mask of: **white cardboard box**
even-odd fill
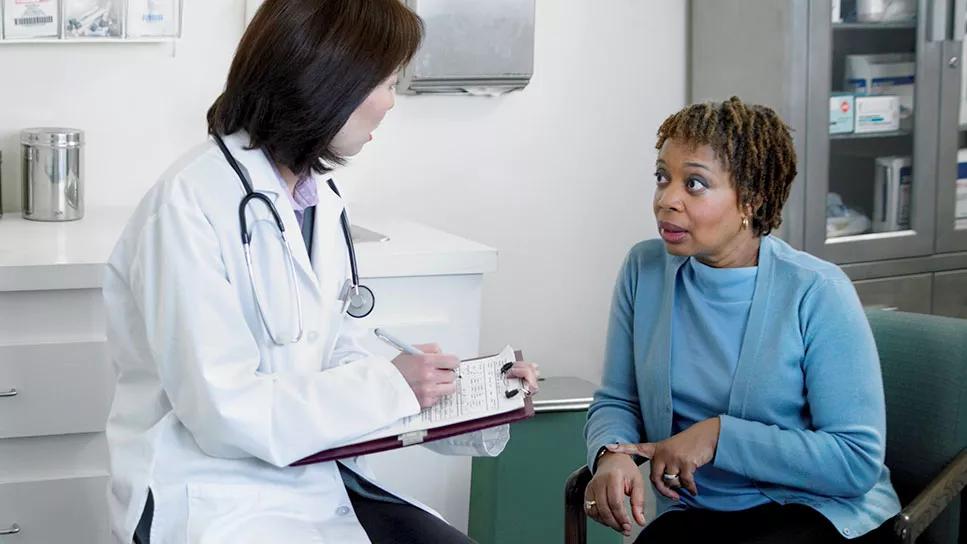
[[[875,162],[875,170],[873,228],[873,232],[889,232],[909,229],[911,224],[910,217],[911,194],[912,188],[912,161],[910,157],[904,156],[878,157]]]
[[[958,150],[958,174],[956,182],[955,205],[955,229],[960,230],[967,229],[967,148]]]
[[[898,96],[856,96],[855,101],[855,133],[889,132],[899,130],[900,126],[900,105]]]
[[[60,24],[57,0],[3,0],[3,34],[5,39],[24,39],[58,37]]]

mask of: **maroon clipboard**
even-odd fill
[[[430,429],[424,433],[419,433],[419,440],[410,439],[407,435],[391,436],[321,451],[291,464],[290,466],[301,466],[369,454],[430,442],[527,419],[534,415],[534,407],[530,397],[526,397],[522,408],[511,411],[453,424]],[[518,350],[515,354],[517,361],[522,361],[522,353]]]

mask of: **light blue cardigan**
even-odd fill
[[[852,284],[838,267],[792,248],[782,241],[769,236],[762,238],[754,294],[726,414],[721,414],[721,430],[713,466],[750,478],[768,498],[780,504],[795,503],[811,506],[827,517],[846,538],[855,538],[875,528],[901,510],[884,463],[885,437],[885,407],[879,362],[872,334]],[[594,467],[594,455],[607,443],[657,442],[669,438],[673,424],[669,363],[673,298],[676,274],[685,258],[669,255],[659,239],[634,245],[623,265],[613,295],[602,385],[589,409],[586,433],[589,466]],[[658,514],[680,506],[659,495]]]

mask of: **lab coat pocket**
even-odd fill
[[[205,483],[207,484],[188,484],[188,544],[219,544],[228,542],[240,544],[275,542],[283,542],[287,544],[322,543],[322,537],[316,526],[320,520],[313,520],[305,510],[306,498],[287,490],[265,486]]]

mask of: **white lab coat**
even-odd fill
[[[107,428],[112,471],[109,499],[112,516],[112,533],[117,542],[129,544],[151,488],[155,503],[151,544],[272,542],[353,544],[369,542],[352,509],[335,462],[290,468],[290,463],[419,412],[418,401],[400,373],[387,359],[368,353],[357,340],[362,328],[341,313],[338,294],[349,274],[348,257],[339,219],[343,205],[321,178],[315,178],[319,191],[311,264],[295,216],[272,167],[261,150],[245,150],[249,137],[241,132],[224,138],[229,149],[247,172],[255,189],[272,198],[285,224],[302,301],[305,334],[301,342],[284,346],[273,345],[258,315],[240,241],[238,207],[244,188],[212,140],[196,149],[172,167],[138,206],[111,256],[104,283],[108,341],[119,379]],[[278,232],[265,207],[255,202],[248,209],[253,255],[273,325],[287,333],[295,329],[295,314]],[[496,455],[508,441],[507,427],[435,444],[432,448],[458,454]],[[347,467],[373,481],[362,457],[345,461]]]

